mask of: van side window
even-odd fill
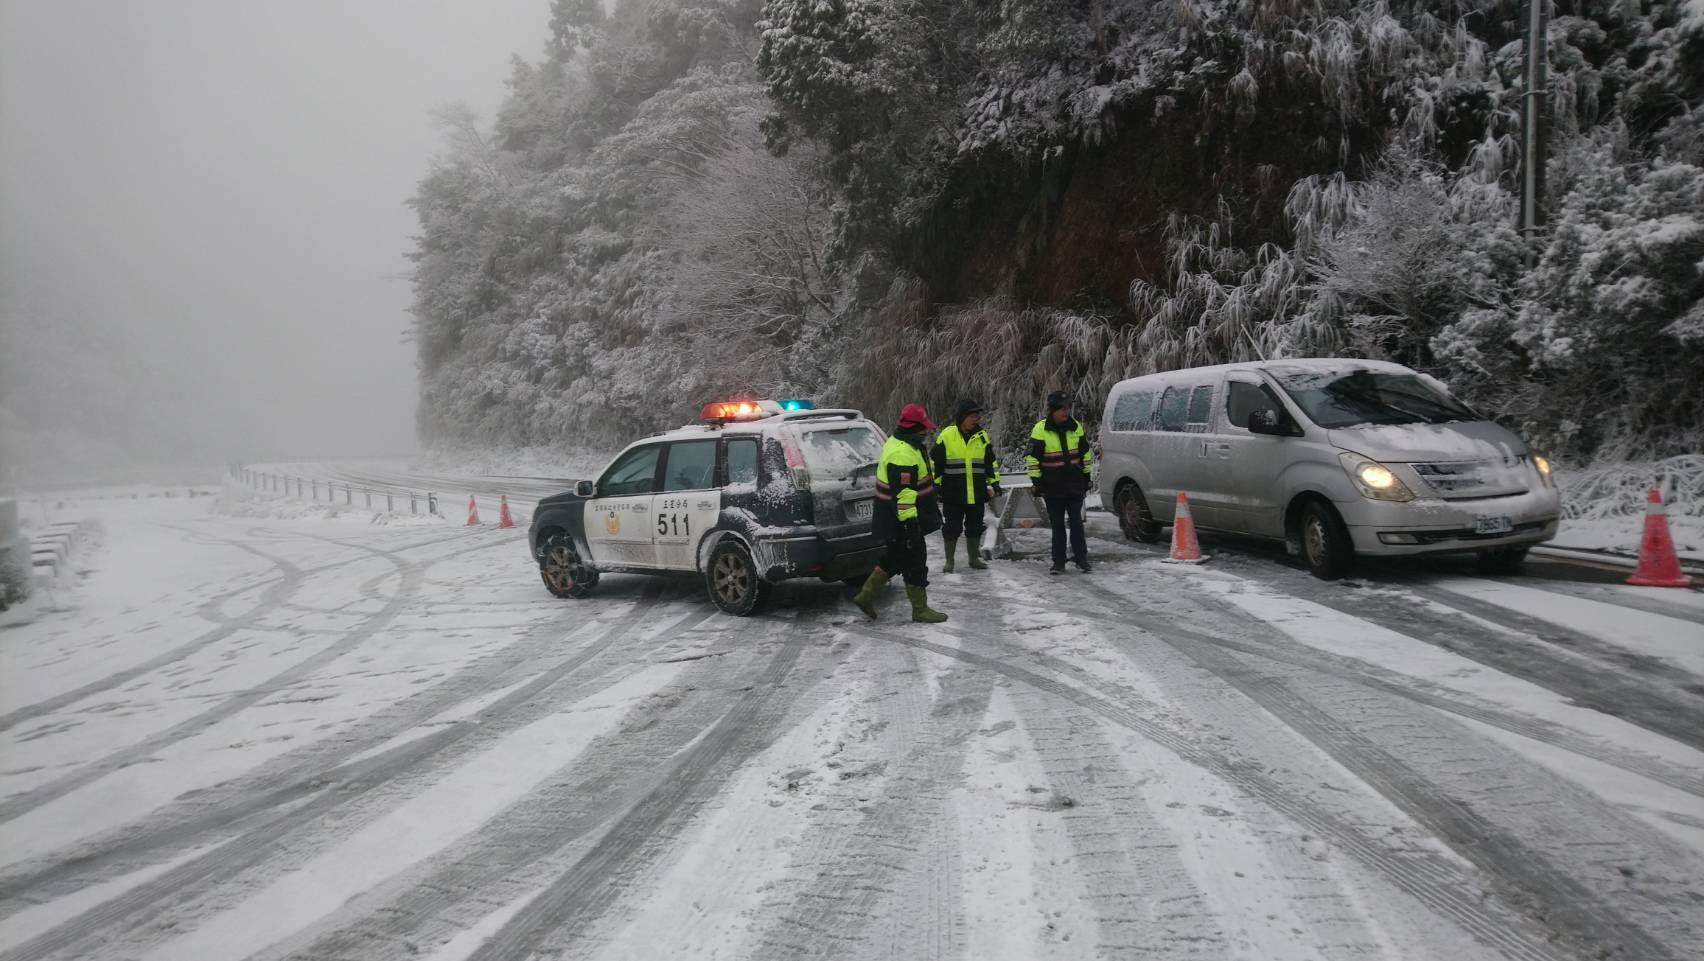
[[[1186,415],[1190,400],[1188,388],[1174,386],[1167,388],[1161,398],[1160,424],[1161,430],[1181,432],[1185,429]]]
[[[1155,395],[1150,391],[1133,391],[1120,396],[1115,403],[1112,420],[1112,430],[1122,432],[1146,430],[1150,429]]]
[[[1210,385],[1196,387],[1190,396],[1188,404],[1186,430],[1190,432],[1209,432],[1212,416],[1212,404],[1215,387]]]
[[[1284,407],[1267,387],[1246,382],[1232,381],[1229,385],[1229,390],[1226,402],[1226,413],[1228,421],[1239,428],[1247,429],[1250,416],[1256,410],[1269,409],[1279,413],[1282,419]]]

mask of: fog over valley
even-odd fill
[[[123,476],[128,467],[277,457],[403,454],[414,449],[415,366],[408,331],[407,252],[417,225],[406,201],[441,143],[432,111],[457,101],[488,118],[502,100],[510,55],[536,56],[548,0],[232,3],[203,0],[170,4],[6,0],[0,9],[0,471],[23,481]]]

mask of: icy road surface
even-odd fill
[[[1205,569],[1173,569],[1100,529],[1098,572],[1050,579],[1036,560],[935,578],[934,598],[953,620],[930,629],[908,623],[896,587],[878,624],[857,619],[840,589],[816,583],[785,587],[770,615],[739,621],[716,613],[695,583],[611,575],[587,602],[549,598],[528,561],[522,530],[216,515],[206,499],[73,502],[107,523],[80,585],[0,634],[0,959],[897,959],[1696,959],[1704,957],[1704,594],[1535,579],[1492,581],[1444,572],[1326,585],[1271,560],[1224,553]]]

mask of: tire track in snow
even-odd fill
[[[1295,794],[1265,773],[1263,766],[1225,756],[1204,746],[1203,739],[1179,732],[1154,719],[1160,714],[1155,705],[1116,702],[993,656],[867,628],[854,628],[854,632],[872,639],[902,644],[977,665],[1056,696],[1145,737],[1186,761],[1213,774],[1303,827],[1332,840],[1338,847],[1441,916],[1452,921],[1482,943],[1520,961],[1557,961],[1559,956],[1549,931],[1496,902],[1484,901],[1474,895],[1475,880],[1452,861],[1432,852],[1391,849],[1386,838],[1370,836],[1361,826],[1321,808],[1314,800]],[[1586,956],[1567,951],[1560,956],[1584,960]]]
[[[1381,675],[1378,666],[1321,652],[1293,651],[1281,647],[1246,643],[1224,638],[1201,636],[1200,640],[1222,648],[1297,667],[1303,667],[1364,687],[1387,693],[1579,755],[1699,797],[1704,797],[1704,777],[1662,760],[1602,742],[1548,721],[1477,703],[1467,699],[1415,688]]]
[[[424,945],[442,941],[479,924],[487,914],[504,903],[524,900],[572,866],[575,847],[587,845],[609,822],[673,777],[684,757],[702,743],[706,732],[728,713],[726,688],[752,689],[743,681],[760,659],[759,642],[780,643],[784,633],[803,646],[811,637],[791,621],[780,621],[743,641],[728,657],[700,658],[692,671],[656,697],[661,713],[630,718],[619,732],[588,746],[573,763],[549,776],[474,832],[376,889],[350,901],[345,908],[256,957],[304,959],[359,958],[412,958]],[[712,608],[693,614],[690,625],[715,616]]]
[[[1704,712],[1704,698],[1664,682],[1677,671],[1670,663],[1609,646],[1588,636],[1483,602],[1422,585],[1391,582],[1389,591],[1346,591],[1343,587],[1318,581],[1306,573],[1268,564],[1239,567],[1235,575],[1273,591],[1299,598],[1440,649],[1553,692],[1576,705],[1598,711],[1693,748],[1704,751],[1704,727],[1695,720]],[[1280,631],[1228,602],[1197,594],[1192,600],[1200,606],[1236,620],[1268,637],[1281,638]],[[1423,604],[1426,599],[1463,615],[1455,617]],[[1611,668],[1631,666],[1646,672],[1636,677]],[[1655,778],[1672,784],[1672,772]],[[1130,598],[1118,597],[1120,613]],[[1414,599],[1394,592],[1401,590],[1413,591]],[[1474,616],[1500,628],[1472,621]],[[1543,637],[1558,642],[1545,645]]]
[[[303,568],[277,555],[257,549],[243,542],[178,527],[174,528],[214,542],[248,552],[272,563],[279,573],[275,579],[262,578],[254,583],[218,594],[200,605],[201,616],[220,625],[189,641],[135,665],[63,693],[0,715],[0,733],[46,714],[53,713],[81,700],[123,685],[144,675],[192,655],[229,637],[237,631],[254,626],[260,618],[282,606],[300,589],[308,576],[369,559],[364,556]],[[254,606],[235,617],[226,617],[218,610],[226,601],[264,587],[262,594]],[[457,536],[396,548],[402,550],[441,543],[465,536]]]
[[[1261,636],[1258,643],[1193,630],[1176,619],[1177,611],[1150,612],[1140,609],[1131,595],[1101,593],[1089,602],[1106,616],[1122,620],[1157,636],[1161,633],[1327,674],[1360,686],[1390,694],[1549,745],[1658,782],[1698,797],[1704,797],[1704,776],[1662,760],[1601,741],[1558,724],[1455,693],[1415,686],[1423,682],[1373,663],[1320,650],[1289,639],[1281,630],[1228,602],[1198,595],[1193,600],[1200,606],[1199,613],[1219,616],[1234,622],[1237,634]],[[1396,632],[1396,626],[1378,625]]]
[[[960,885],[957,838],[948,796],[962,777],[970,740],[981,727],[996,678],[987,672],[954,663],[929,685],[940,693],[931,699],[916,674],[936,667],[913,660],[908,669],[895,673],[896,691],[879,702],[875,723],[897,725],[883,737],[900,755],[885,765],[878,794],[852,812],[837,811],[834,818],[808,829],[791,860],[788,880],[777,886],[772,919],[755,937],[749,956],[755,961],[825,958],[886,958],[890,940],[905,944],[907,959],[952,958],[963,939],[951,921],[962,913],[953,909]],[[860,625],[852,629],[862,634],[871,629]]]
[[[535,692],[577,672],[626,636],[635,624],[658,608],[663,582],[651,581],[632,608],[586,643],[541,672],[532,666],[561,642],[556,632],[571,611],[536,628],[528,637],[473,663],[435,685],[381,709],[337,740],[312,742],[238,778],[190,793],[166,808],[77,844],[68,854],[17,865],[0,874],[0,920],[11,915],[25,896],[63,897],[85,887],[171,859],[185,851],[235,836],[275,811],[341,783],[365,784],[389,772],[397,777],[471,733],[478,721],[467,719],[362,760],[349,761],[465,703],[533,676],[521,691]]]
[[[277,865],[284,856],[299,857],[314,844],[328,839],[308,832],[322,821],[333,821],[340,830],[353,830],[357,819],[344,812],[401,779],[426,780],[439,768],[455,761],[444,757],[457,747],[468,753],[532,719],[530,715],[566,705],[545,699],[550,690],[626,634],[649,609],[641,606],[607,629],[596,642],[494,703],[480,720],[465,720],[350,765],[343,779],[333,780],[328,776],[298,787],[307,799],[292,806],[282,797],[275,815],[204,854],[122,894],[29,941],[0,954],[0,961],[22,961],[71,952],[81,957],[143,928],[155,935],[162,905],[180,906],[211,891],[232,892],[225,886],[259,864]],[[29,890],[26,878],[11,879],[6,887],[22,895]],[[382,801],[400,803],[405,797],[389,796]]]
[[[1684,957],[1569,874],[1540,851],[1483,816],[1359,732],[1342,723],[1280,680],[1213,646],[1164,631],[1153,635],[1237,690],[1327,754],[1457,852],[1500,883],[1504,902],[1520,906],[1526,913],[1576,942],[1576,950],[1586,956],[1608,958],[1630,949],[1636,957],[1653,961],[1680,961]],[[1117,601],[1120,596],[1097,584],[1072,584],[1072,589]],[[1463,740],[1442,734],[1437,741]],[[1408,723],[1425,720],[1410,716]]]
[[[284,603],[299,588],[307,572],[279,556],[260,551],[246,545],[235,545],[272,563],[280,575],[266,586],[256,604],[239,618],[227,620],[209,616],[209,620],[225,622],[187,642],[130,667],[73,689],[0,715],[0,732],[112,689],[191,655],[230,636],[246,626],[246,621],[256,618]],[[254,591],[264,581],[221,593],[200,605],[203,615],[230,599]]]
[[[1042,692],[1016,684],[1011,695],[1023,733],[1034,747],[1054,794],[1053,802],[1074,854],[1073,861],[1088,888],[1087,899],[1094,909],[1099,938],[1097,957],[1113,959],[1220,959],[1227,951],[1223,920],[1178,856],[1179,839],[1156,819],[1117,751],[1099,728],[1102,720],[1079,708],[1058,706]]]
[[[585,856],[577,860],[567,872],[531,900],[472,954],[470,961],[503,961],[528,957],[548,942],[571,943],[578,932],[607,909],[619,892],[619,878],[636,870],[637,862],[660,855],[660,839],[672,838],[721,782],[766,744],[770,726],[784,714],[788,703],[770,704],[771,698],[783,687],[813,635],[796,630],[731,708],[670,766],[659,784],[625,811]],[[791,698],[779,698],[783,703],[798,699],[807,685],[799,685]]]
[[[1666,683],[1672,675],[1689,673],[1685,668],[1658,655],[1645,654],[1633,649],[1608,642],[1588,632],[1536,616],[1477,597],[1453,585],[1449,579],[1435,578],[1401,583],[1400,588],[1411,592],[1435,604],[1488,621],[1509,631],[1520,633],[1599,664],[1619,669],[1646,682]],[[1694,673],[1688,680],[1704,680]],[[1547,591],[1554,596],[1562,592]]]
[[[1503,585],[1541,590],[1566,597],[1595,601],[1704,626],[1704,609],[1602,584],[1587,584],[1565,581],[1555,581],[1538,577],[1495,577],[1487,580]]]
[[[427,567],[454,554],[434,558],[421,564],[400,556],[400,551],[361,547],[373,555],[389,561],[401,577],[399,587],[378,612],[367,616],[359,627],[346,632],[343,637],[258,684],[224,698],[207,710],[86,764],[68,774],[0,802],[0,822],[13,820],[125,767],[143,760],[161,749],[194,736],[235,715],[342,657],[382,630],[415,599],[414,595],[424,578]]]
[[[1696,720],[1704,714],[1704,698],[1669,685],[1664,677],[1676,671],[1668,662],[1611,647],[1584,634],[1468,597],[1433,588],[1409,586],[1416,594],[1443,606],[1517,632],[1514,636],[1476,625],[1464,618],[1419,611],[1408,613],[1361,611],[1342,602],[1317,602],[1425,642],[1548,689],[1571,700],[1704,752],[1704,727]],[[1645,675],[1637,677],[1605,668],[1636,666]],[[1519,633],[1538,639],[1538,644],[1520,639]]]
[[[1074,854],[1073,865],[1086,883],[1099,935],[1097,958],[1221,958],[1226,950],[1223,920],[1177,855],[1178,841],[1148,810],[1141,791],[1117,751],[1100,728],[1101,719],[1072,705],[1062,708],[1044,692],[1025,685],[1013,685],[1008,698],[1055,795],[1052,800]],[[1009,632],[1010,609],[998,600],[992,605],[969,607],[965,616],[944,626],[966,647],[974,649]],[[1025,650],[1032,662],[1118,700],[1132,691],[1058,656],[1001,640],[1001,649],[1014,654]],[[990,572],[1008,591],[1025,587],[996,571]],[[995,599],[1004,597],[1005,590],[992,592]]]

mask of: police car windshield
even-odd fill
[[[1482,420],[1481,416],[1415,374],[1356,369],[1314,369],[1279,367],[1268,369],[1288,394],[1318,426],[1329,429],[1372,425],[1429,424]]]
[[[871,467],[879,462],[884,441],[878,432],[866,425],[854,425],[802,428],[798,430],[803,456],[812,477],[827,480],[849,478],[863,468]]]

